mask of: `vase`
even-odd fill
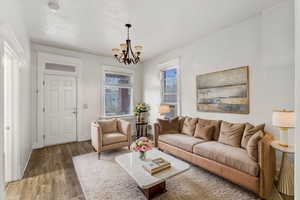
[[[145,160],[146,158],[146,152],[142,151],[140,151],[140,156],[138,157],[142,160]]]
[[[148,120],[148,112],[141,112],[140,115],[140,121],[143,122],[147,122]]]

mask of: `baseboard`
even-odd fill
[[[91,138],[89,137],[86,137],[82,138],[78,138],[77,140],[78,142],[82,142],[91,140]]]
[[[35,143],[32,145],[32,149],[39,149],[45,147],[43,145],[38,143]]]
[[[25,176],[24,175],[29,163],[33,150],[32,148],[31,150],[27,160],[26,164],[21,175],[20,179],[21,179]]]

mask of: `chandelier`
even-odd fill
[[[131,41],[129,38],[129,29],[131,28],[131,24],[125,24],[125,25],[127,28],[127,38],[126,43],[124,43],[120,44],[120,49],[118,48],[113,48],[112,51],[114,52],[114,56],[120,63],[124,63],[125,65],[136,64],[140,61],[140,57],[143,47],[139,45],[134,47],[135,51],[135,53],[132,49],[131,45]]]

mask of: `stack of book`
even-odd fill
[[[144,168],[152,175],[156,173],[160,172],[171,167],[171,164],[169,162],[162,158],[157,158],[143,165]]]

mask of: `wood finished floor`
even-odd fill
[[[60,145],[38,149],[33,151],[23,179],[19,181],[13,182],[8,184],[6,190],[6,199],[9,200],[83,200],[85,199],[73,165],[72,157],[77,155],[89,153],[94,151],[89,141],[85,142],[79,142]]]
[[[33,151],[23,179],[19,181],[13,182],[8,184],[6,190],[6,200],[85,200],[82,190],[75,171],[72,159],[73,156],[94,152],[90,142],[86,141],[87,142],[77,142],[53,146],[35,150]],[[292,200],[295,198],[287,197],[283,200]]]

